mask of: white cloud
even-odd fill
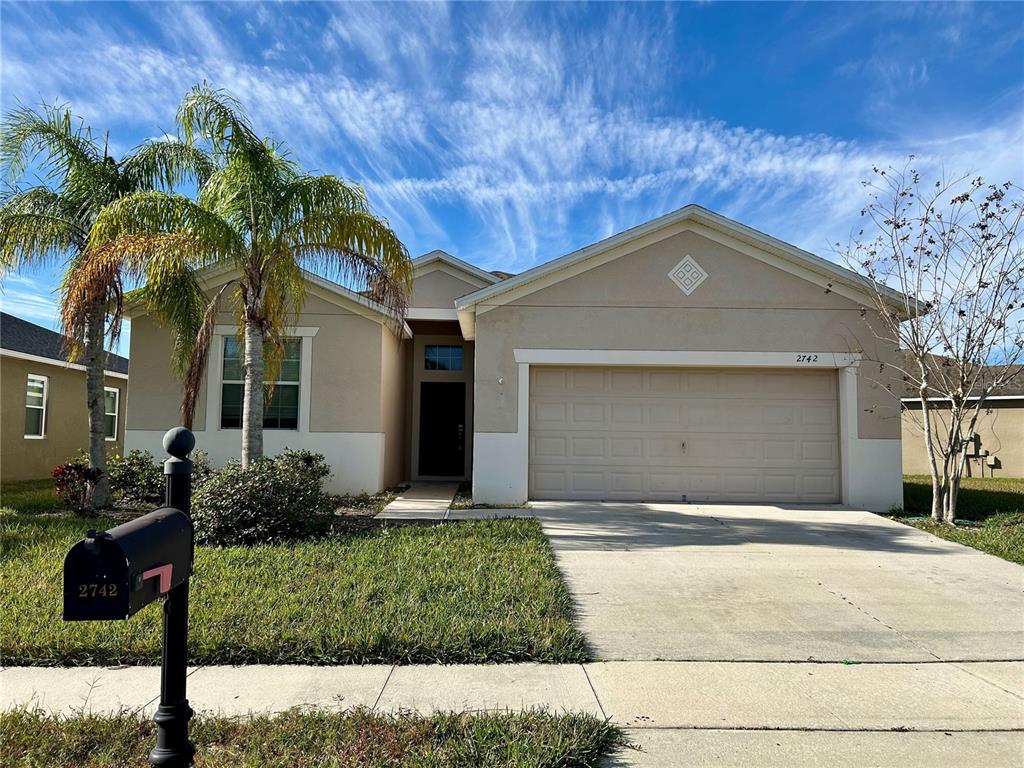
[[[18,274],[11,274],[4,277],[0,290],[0,307],[5,312],[56,330],[59,324],[56,298],[50,291],[46,290],[38,279]]]
[[[691,41],[678,41],[657,25],[640,23],[628,7],[609,9],[606,23],[581,30],[572,24],[573,7],[557,8],[558,22],[538,29],[534,12],[522,6],[481,6],[472,26],[459,22],[448,5],[353,3],[329,6],[325,24],[307,33],[306,45],[330,47],[327,63],[316,66],[278,54],[284,46],[273,34],[287,14],[262,5],[246,20],[236,18],[242,49],[254,33],[261,39],[248,58],[236,56],[226,29],[204,8],[192,8],[172,50],[116,37],[99,26],[71,30],[55,25],[36,27],[31,35],[5,34],[3,90],[26,98],[64,96],[97,127],[119,122],[146,127],[145,136],[170,128],[179,98],[191,84],[204,79],[233,92],[247,105],[259,129],[286,140],[307,167],[363,180],[374,203],[416,251],[441,246],[488,266],[518,270],[690,202],[698,202],[819,253],[855,226],[871,164],[900,163],[907,154],[917,154],[924,174],[970,170],[996,179],[1024,177],[1024,126],[1019,99],[976,123],[941,124],[935,117],[904,113],[885,141],[851,141],[820,134],[786,134],[667,112],[660,106],[667,86],[715,72],[716,58]],[[886,93],[925,85],[932,75],[926,59],[878,57],[872,50],[846,66],[846,74],[882,82]],[[458,211],[468,224],[461,243],[453,243],[441,219]],[[42,67],[39,53],[77,46],[75,59],[48,58]],[[303,39],[288,40],[287,51],[303,49]],[[274,67],[264,65],[262,54],[274,54]]]

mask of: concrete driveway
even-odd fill
[[[838,508],[719,505],[534,503],[531,512],[541,519],[576,602],[580,623],[598,662],[585,667],[604,714],[625,725],[639,751],[624,756],[616,765],[650,768],[685,766],[837,766],[1020,766],[1024,761],[1024,568],[867,513]],[[940,721],[924,711],[931,707],[947,717]]]
[[[866,512],[829,507],[536,502],[533,511],[543,523],[578,605],[582,628],[599,660],[852,661],[870,662],[996,661],[1024,659],[1024,568]]]

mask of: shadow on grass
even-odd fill
[[[956,515],[958,519],[980,522],[997,515],[1024,515],[1024,479],[997,478],[993,479],[965,478],[959,493]],[[904,479],[904,511],[906,516],[929,516],[931,511],[932,491],[929,477],[923,476],[909,476]]]

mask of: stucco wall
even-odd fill
[[[405,348],[410,342],[399,338],[393,332],[387,331],[382,336],[380,398],[380,415],[384,437],[384,459],[383,480],[384,486],[393,486],[406,479],[405,468],[408,450],[406,423],[407,415],[406,381],[408,356]]]
[[[271,456],[290,446],[324,453],[335,472],[328,485],[335,492],[375,492],[384,484],[385,464],[395,465],[386,437],[395,425],[385,423],[381,394],[385,357],[382,339],[391,332],[372,319],[322,297],[311,289],[301,313],[289,322],[303,333],[303,355],[308,348],[309,372],[300,384],[300,428],[296,430],[264,430],[265,452]],[[163,431],[180,422],[181,383],[174,377],[169,359],[171,346],[168,333],[147,316],[133,319],[131,343],[131,370],[139,375],[130,388],[126,443],[158,452]],[[207,419],[208,380],[220,383],[219,354],[214,350],[195,419],[198,447],[208,452],[215,465],[240,455],[241,430],[220,430],[217,412]],[[233,330],[237,321],[229,310],[218,315],[218,326]],[[302,409],[308,407],[308,431],[304,431]],[[219,389],[214,388],[215,404],[219,398]],[[222,337],[214,340],[217,347],[223,343]]]
[[[971,476],[1024,477],[1024,398],[1017,400],[1005,400],[991,401],[981,414],[975,431],[980,437],[979,449],[997,457],[999,466],[993,470],[981,459],[969,459],[969,468]],[[924,441],[920,405],[908,404],[902,418],[903,450],[903,470],[905,474],[926,474],[930,472]],[[939,408],[937,414],[944,424],[948,423],[948,410]],[[941,425],[937,422],[933,431],[941,429]]]
[[[312,359],[310,432],[379,432],[381,428],[379,401],[382,326],[374,321],[346,310],[311,294],[306,300],[303,311],[291,324],[298,326],[320,328],[312,343]],[[149,316],[142,316],[132,320],[130,369],[132,406],[128,415],[128,428],[135,430],[165,430],[180,422],[181,383],[174,375],[170,362],[171,346],[169,333]],[[193,430],[202,431],[206,425],[206,382],[204,378]],[[218,325],[234,326],[236,321],[232,313],[223,312],[218,315]],[[207,372],[219,380],[220,370]]]
[[[440,269],[436,269],[420,276],[414,280],[413,289],[409,303],[411,307],[452,309],[454,300],[478,289],[484,284],[476,279],[472,282],[458,278]]]
[[[517,425],[517,379],[513,348],[728,351],[856,352],[863,349],[867,358],[889,359],[892,354],[878,348],[857,303],[689,230],[684,231],[569,279],[479,314],[476,321],[476,428],[478,432],[515,432]],[[879,384],[892,374],[865,364],[858,379],[858,425],[860,438],[899,439],[899,403]],[[685,255],[693,256],[709,277],[688,297],[667,276]]]
[[[3,481],[46,478],[55,466],[65,461],[80,449],[88,450],[88,416],[86,403],[85,372],[57,364],[40,363],[4,356],[0,360],[0,477]],[[24,435],[26,382],[28,373],[48,377],[48,389],[45,436],[41,439],[26,439]],[[120,389],[117,439],[105,443],[108,455],[123,452],[125,422],[127,381],[122,378],[106,376],[105,386]]]

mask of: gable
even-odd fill
[[[454,309],[455,299],[478,290],[481,286],[480,281],[471,279],[468,275],[459,275],[453,274],[454,270],[440,269],[435,269],[414,278],[413,288],[409,303],[410,307]]]
[[[824,286],[774,264],[767,263],[698,231],[685,229],[594,267],[581,271],[570,278],[555,282],[506,303],[519,306],[699,307],[768,308],[829,308],[857,306],[854,302],[833,292],[827,292]],[[687,256],[694,264],[696,283],[682,283],[692,291],[688,294],[669,276]],[[488,311],[485,304],[479,311]]]
[[[841,296],[858,306],[873,306],[875,289],[894,310],[902,314],[911,314],[917,309],[915,301],[883,285],[872,286],[870,280],[848,269],[701,207],[692,204],[615,235],[460,298],[455,305],[465,338],[474,338],[476,317],[496,307],[511,303],[563,281],[575,279],[581,274],[683,232],[690,231],[727,246],[751,259],[774,267],[817,286],[832,297]]]

